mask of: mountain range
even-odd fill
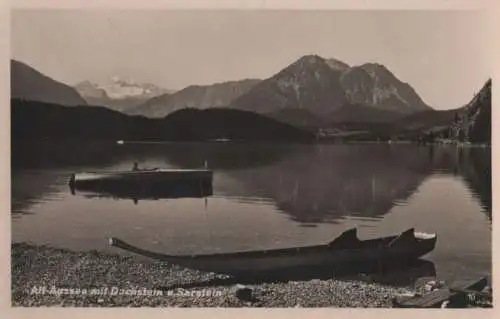
[[[74,86],[74,87],[85,100],[88,104],[105,106],[111,109],[126,112],[130,109],[142,104],[151,99],[166,94],[172,93],[173,91],[161,88],[151,83],[138,83],[130,79],[123,79],[117,76],[113,76],[106,84],[96,84],[89,81],[83,81]]]
[[[148,117],[163,117],[182,108],[190,108],[205,109],[215,107],[226,107],[260,113],[286,122],[291,114],[310,112],[312,116],[320,117],[328,122],[344,121],[363,113],[370,114],[364,118],[369,121],[390,121],[395,118],[431,109],[408,84],[401,81],[385,67],[379,64],[370,63],[352,67],[341,61],[334,59],[325,59],[317,55],[306,55],[265,80],[249,79],[204,85],[192,85],[176,92],[170,91],[148,83],[138,83],[114,76],[107,84],[99,85],[85,80],[74,86],[71,94],[77,97],[76,91],[80,97],[76,103],[58,103],[64,105],[81,104],[100,105],[132,115],[142,115]],[[22,70],[28,68],[34,75],[37,71],[17,61],[13,61],[12,81],[29,83],[31,75],[25,75],[19,80],[19,74],[26,74]],[[24,98],[48,102],[57,102],[57,100],[24,97],[20,94],[12,95],[16,98]],[[51,95],[51,89],[44,89],[44,95]],[[62,96],[54,90],[53,95]]]
[[[287,109],[306,109],[313,114],[330,120],[335,122],[335,111],[352,105],[369,107],[381,111],[385,114],[390,111],[402,116],[421,111],[430,109],[408,84],[402,82],[383,66],[378,64],[366,64],[359,66],[351,67],[340,61],[332,59],[325,59],[316,55],[309,55],[301,58],[276,74],[261,82],[248,93],[235,100],[232,104],[234,108],[249,110],[261,113],[273,113]]]
[[[352,67],[341,61],[334,59],[325,59],[316,55],[308,55],[302,57],[269,78],[262,80],[250,79],[203,86],[190,86],[173,94],[166,94],[152,99],[130,110],[129,114],[138,114],[150,117],[162,117],[176,110],[187,107],[203,109],[222,106],[264,114],[285,121],[290,117],[289,112],[295,113],[306,110],[314,116],[327,117],[331,122],[342,121],[348,107],[353,107],[353,113],[359,113],[360,108],[372,113],[367,119],[378,121],[391,120],[397,117],[431,109],[407,83],[402,82],[386,68],[379,64],[370,63]]]
[[[352,67],[337,59],[325,59],[315,54],[302,57],[267,79],[249,79],[219,83],[204,86],[192,85],[176,92],[172,92],[154,85],[125,80],[115,77],[107,84],[99,85],[86,81],[80,82],[74,88],[50,78],[24,63],[11,60],[11,99],[18,101],[33,101],[66,106],[87,105],[102,106],[129,116],[138,116],[153,118],[163,118],[184,109],[227,109],[245,111],[243,117],[253,113],[320,135],[343,135],[347,132],[356,138],[366,139],[415,138],[422,134],[435,134],[440,137],[476,141],[486,141],[490,139],[491,115],[491,80],[469,103],[458,109],[441,111],[434,110],[422,100],[410,85],[401,81],[383,65],[370,63]],[[227,118],[226,113],[218,111],[214,113],[186,113],[198,123],[203,116],[218,116],[222,114]]]

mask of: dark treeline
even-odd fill
[[[250,141],[295,141],[306,142],[314,139],[314,134],[251,112],[219,108],[206,110],[184,109],[173,113],[162,119],[154,119],[138,116],[130,116],[98,106],[82,106],[68,107],[38,102],[18,100],[13,99],[11,103],[11,130],[13,139],[38,139],[42,138],[133,140],[197,141],[224,139]]]
[[[478,94],[471,108],[472,113],[477,113],[474,123],[470,129],[469,135],[472,142],[491,142],[491,113],[492,115],[491,107],[492,109],[491,100],[491,90],[492,82],[490,78],[487,82],[483,88]]]

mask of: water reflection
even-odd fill
[[[485,149],[468,149],[462,151],[463,155],[466,159],[462,169],[462,175],[466,181],[472,192],[479,200],[483,209],[482,211],[486,214],[491,222],[492,216],[492,181],[491,148]]]
[[[17,140],[12,142],[11,157],[12,169],[14,173],[20,170],[53,169],[61,170],[67,168],[73,169],[81,167],[103,167],[110,166],[125,157],[128,153],[122,148],[115,147],[116,143],[103,141],[96,141],[90,142],[75,140],[59,140],[55,141],[48,139],[43,140],[29,141]]]
[[[57,171],[44,171],[27,169],[27,170],[18,169],[12,171],[11,186],[12,197],[11,200],[12,216],[15,218],[25,215],[32,214],[32,206],[44,201],[56,200],[61,192],[65,191],[66,177]]]
[[[170,143],[172,144],[155,145],[151,148],[145,144],[130,145],[130,150],[151,156],[152,153],[158,156],[164,156],[168,163],[180,167],[200,167],[206,161],[208,165],[211,169],[220,171],[247,170],[256,169],[281,162],[286,158],[293,157],[302,152],[307,146],[302,145],[267,143]]]
[[[201,198],[210,196],[213,194],[212,183],[203,183],[184,183],[180,185],[163,184],[162,187],[155,189],[149,189],[121,188],[111,189],[113,188],[99,189],[68,187],[72,195],[83,196],[90,199],[97,198],[106,198],[132,200],[136,205],[141,200],[179,199],[180,198]]]
[[[407,199],[430,173],[426,168],[428,161],[427,153],[418,148],[396,149],[390,147],[377,145],[357,146],[341,146],[320,145],[305,149],[300,153],[264,167],[248,170],[225,172],[223,177],[238,181],[238,183],[229,183],[221,182],[215,189],[223,194],[231,195],[237,193],[252,196],[260,196],[272,198],[279,209],[295,221],[309,225],[313,223],[336,222],[345,216],[361,216],[375,218],[387,213],[396,203]]]
[[[148,249],[181,254],[281,248],[321,243],[348,228],[358,226],[362,238],[374,238],[415,226],[419,230],[437,233],[439,237],[436,249],[426,257],[434,262],[439,276],[452,280],[486,275],[491,272],[491,149],[400,145],[316,145],[201,143],[138,145],[118,145],[114,142],[84,143],[69,142],[59,143],[46,142],[14,144],[12,151],[12,241],[26,241],[73,249],[109,249],[105,237],[112,236],[125,238]],[[93,194],[76,192],[76,196],[70,195],[68,179],[72,173],[86,171],[129,170],[136,160],[141,167],[193,168],[202,167],[205,160],[214,171],[213,187],[204,199],[192,192],[176,199],[147,197],[140,198],[131,194]]]
[[[491,219],[492,202],[491,198],[491,150],[487,148],[417,147],[410,145],[332,145],[232,144],[202,143],[129,145],[119,146],[114,143],[96,143],[80,144],[68,142],[60,144],[47,142],[35,145],[21,144],[13,147],[12,209],[14,214],[29,212],[29,207],[41,199],[48,200],[63,190],[67,191],[67,177],[77,170],[116,169],[127,167],[134,161],[159,166],[188,168],[199,167],[206,161],[215,172],[213,190],[199,194],[190,193],[187,197],[214,195],[244,202],[249,202],[262,199],[274,203],[277,209],[305,227],[312,227],[318,223],[338,223],[346,216],[376,218],[386,214],[393,206],[405,204],[424,180],[436,173],[460,176],[480,202],[484,213]],[[113,197],[131,200],[162,198],[161,196],[132,196],[128,194],[107,194]]]
[[[445,147],[429,148],[430,152],[430,166],[432,172],[457,176],[462,178],[474,197],[479,201],[482,207],[482,212],[486,214],[491,221],[492,215],[492,199],[491,148],[487,147],[458,147],[451,146]]]
[[[180,284],[176,284],[166,287],[157,287],[166,290],[182,288],[187,289],[203,287],[231,285],[238,284],[259,284],[269,282],[273,282],[306,281],[315,279],[326,280],[334,278],[341,279],[355,279],[362,280],[395,286],[407,287],[415,283],[418,278],[436,276],[436,270],[433,262],[421,259],[418,259],[414,261],[406,263],[395,263],[377,266],[369,265],[345,268],[342,270],[333,271],[331,267],[318,266],[312,267],[303,267],[286,269],[279,272],[273,272],[250,274],[245,274],[244,276],[221,278],[215,278],[199,282],[192,282]]]

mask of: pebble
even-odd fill
[[[356,279],[342,280],[334,279],[281,282],[274,283],[270,282],[257,284],[251,286],[230,284],[213,286],[202,286],[184,289],[183,293],[167,288],[186,284],[201,283],[216,279],[225,281],[226,276],[192,270],[143,258],[118,255],[98,252],[75,252],[43,246],[36,246],[14,243],[12,247],[12,289],[11,293],[13,306],[47,306],[84,307],[88,306],[111,307],[298,307],[392,307],[391,299],[399,295],[411,293],[413,287],[394,287]],[[107,288],[115,287],[128,289],[143,288],[162,292],[161,295],[151,296],[111,295],[103,293],[97,296],[64,294],[30,294],[33,286],[45,286],[49,288],[53,286],[73,288]],[[207,293],[195,295],[198,290]]]

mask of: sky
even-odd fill
[[[11,58],[24,62],[54,79],[70,85],[86,80],[96,83],[103,83],[113,76],[131,78],[138,82],[149,82],[168,89],[180,89],[193,84],[202,85],[247,78],[268,78],[305,54],[317,54],[326,58],[336,58],[352,66],[370,62],[382,63],[402,81],[410,84],[426,103],[437,109],[455,108],[466,104],[493,73],[488,20],[482,11],[283,11],[270,11],[136,10],[101,9],[57,10],[52,9],[24,10],[16,9],[11,12]]]

